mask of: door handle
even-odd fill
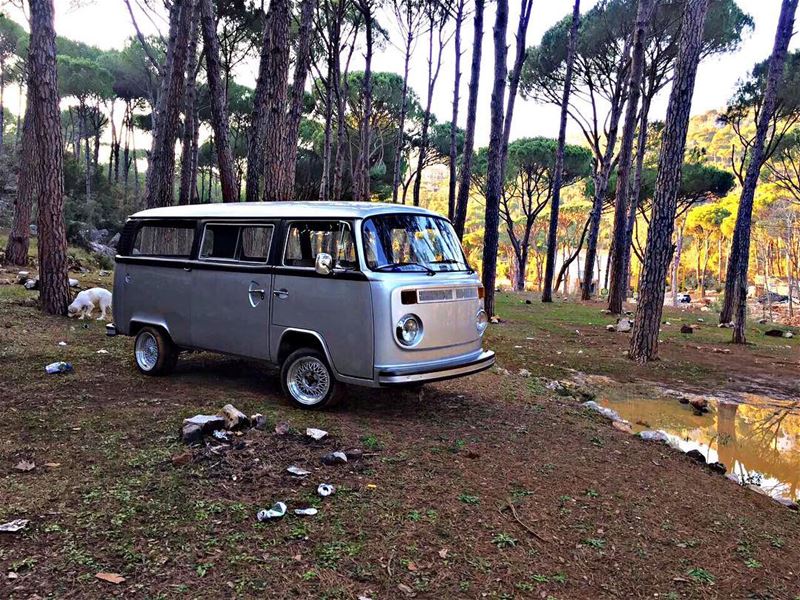
[[[278,298],[287,298],[289,295],[289,291],[285,289],[281,289],[277,290],[274,290],[272,295]]]
[[[266,290],[262,289],[251,289],[250,291],[249,289],[249,294],[259,294],[262,301],[263,300],[265,299],[265,294]]]
[[[186,272],[190,272],[193,270],[189,267],[185,267],[182,269]]]

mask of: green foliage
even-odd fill
[[[110,71],[99,64],[94,60],[86,58],[75,58],[68,56],[57,56],[59,93],[63,97],[76,97],[82,105],[89,97],[102,100],[112,97],[114,80]]]

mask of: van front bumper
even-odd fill
[[[470,375],[486,370],[495,364],[495,355],[493,351],[487,350],[475,354],[446,361],[438,361],[434,363],[418,364],[399,367],[389,367],[381,369],[378,374],[378,384],[387,386],[438,381]]]

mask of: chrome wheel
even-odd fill
[[[158,361],[159,355],[158,343],[154,335],[146,331],[138,334],[135,345],[135,356],[138,366],[144,371],[150,371],[154,369]]]
[[[324,400],[331,387],[331,380],[329,372],[325,364],[318,358],[311,356],[305,356],[292,363],[286,376],[286,383],[289,391],[295,400],[302,404],[310,406],[318,404]]]

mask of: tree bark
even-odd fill
[[[294,189],[299,131],[304,103],[305,85],[311,63],[312,19],[315,4],[314,0],[303,0],[300,6],[300,16],[297,47],[295,54],[295,67],[292,88],[291,99],[287,121],[283,161],[284,165],[282,181],[284,188],[281,192],[281,197],[291,200],[294,196]]]
[[[192,144],[195,127],[196,81],[198,58],[197,50],[200,25],[198,15],[195,13],[192,23],[188,50],[185,98],[184,109],[184,125],[181,146],[181,169],[178,204],[182,205],[191,204],[194,191],[191,186],[193,178],[193,171],[195,166],[192,160]]]
[[[499,213],[500,197],[502,192],[504,117],[504,101],[507,72],[507,48],[506,44],[508,17],[508,0],[498,0],[493,35],[495,56],[493,88],[490,103],[490,135],[488,157],[487,190],[486,195],[482,282],[485,289],[485,309],[490,316],[495,315],[495,295],[497,254],[499,238]]]
[[[212,124],[216,146],[222,197],[223,202],[231,202],[238,201],[238,193],[233,156],[230,140],[226,93],[221,76],[220,53],[219,41],[217,36],[214,9],[210,0],[198,0],[200,4],[200,18],[205,50],[206,64],[206,72],[211,102]]]
[[[357,0],[356,5],[364,18],[366,39],[366,46],[364,72],[361,94],[363,113],[360,125],[358,151],[353,168],[353,200],[367,202],[370,198],[370,157],[372,138],[372,103],[373,99],[372,82],[372,62],[374,47],[374,7],[371,0]]]
[[[264,173],[264,138],[267,126],[268,110],[267,99],[271,83],[270,66],[270,56],[272,49],[272,24],[276,5],[282,3],[281,2],[271,3],[269,11],[266,15],[260,55],[259,71],[254,94],[250,133],[248,143],[245,200],[251,202],[260,200]]]
[[[562,183],[567,120],[569,109],[569,101],[578,29],[580,21],[580,0],[575,0],[569,37],[566,64],[565,82],[562,97],[558,143],[557,147],[552,188],[553,187],[547,243],[547,254],[542,292],[542,302],[552,302],[552,289],[558,241],[558,225],[560,205],[560,195]]]
[[[284,193],[287,188],[283,157],[285,154],[283,150],[287,140],[287,113],[288,79],[290,52],[289,36],[291,12],[289,0],[273,0],[270,6],[272,31],[268,65],[268,88],[266,96],[267,111],[266,124],[264,132],[264,189],[263,200],[272,201],[289,199]]]
[[[455,207],[457,172],[457,128],[459,108],[461,73],[461,30],[465,0],[458,0],[456,14],[456,25],[454,45],[455,63],[452,109],[450,136],[449,159],[448,204],[448,218],[452,220],[455,214]]]
[[[628,93],[623,132],[617,170],[618,175],[617,180],[616,197],[611,252],[609,258],[612,264],[608,310],[613,314],[621,314],[627,294],[627,280],[625,276],[625,262],[624,258],[626,242],[627,216],[630,199],[630,179],[633,160],[633,145],[637,123],[637,112],[640,96],[647,32],[653,6],[652,0],[639,0],[633,42],[631,67],[628,84]]]
[[[13,221],[5,251],[5,262],[14,265],[27,265],[28,258],[31,218],[34,200],[37,196],[36,179],[32,166],[37,165],[36,152],[36,138],[34,122],[34,112],[32,104],[33,90],[29,90],[26,100],[26,109],[22,129],[22,135],[20,161],[17,177],[17,195],[15,200]]]
[[[477,109],[483,36],[484,0],[475,0],[475,10],[473,30],[473,47],[467,109],[467,116],[462,164],[456,201],[454,228],[459,238],[463,239],[471,183]]]
[[[658,339],[665,293],[665,278],[669,262],[673,252],[672,240],[687,132],[704,27],[709,0],[687,0],[682,20],[676,68],[668,105],[656,184],[651,221],[648,233],[638,304],[631,338],[629,357],[641,364],[658,357]]]
[[[170,33],[162,83],[155,110],[155,121],[146,184],[146,204],[148,208],[172,205],[174,200],[175,145],[180,111],[182,106],[185,87],[184,76],[188,55],[189,41],[194,4],[194,0],[174,0],[171,10]]]
[[[53,23],[53,0],[30,0],[29,85],[36,143],[35,164],[20,166],[34,171],[35,187],[38,193],[38,213],[39,297],[41,309],[48,314],[65,314],[70,300],[67,266],[67,243],[64,216],[63,150],[56,63],[56,36]]]
[[[402,154],[404,143],[404,136],[405,124],[408,108],[408,84],[409,68],[415,31],[414,26],[413,14],[414,6],[412,2],[407,2],[406,7],[406,25],[407,29],[405,42],[403,80],[401,112],[400,112],[397,135],[395,142],[395,150],[393,170],[392,197],[392,202],[397,204],[401,178]]]
[[[750,159],[741,195],[734,232],[734,248],[731,252],[726,283],[726,299],[731,296],[735,309],[734,327],[732,342],[740,344],[746,343],[745,327],[746,323],[747,279],[753,202],[765,150],[765,140],[775,108],[778,88],[783,71],[789,43],[792,36],[794,21],[798,0],[783,0],[769,66],[767,81],[762,108],[758,121]]]
[[[440,70],[444,44],[442,36],[445,19],[433,13],[438,10],[435,4],[431,4],[429,20],[428,67],[427,98],[426,105],[422,118],[421,139],[418,154],[416,173],[413,188],[413,206],[419,206],[421,193],[421,178],[427,155],[429,139],[429,131],[431,120],[431,109],[435,87]],[[434,32],[438,28],[438,48],[435,68],[434,65],[433,46]]]

